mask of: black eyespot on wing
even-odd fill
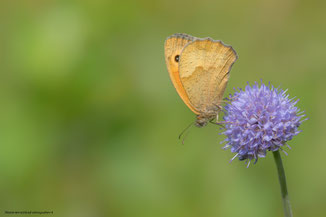
[[[175,56],[175,61],[178,62],[179,62],[179,60],[180,56],[178,55]]]

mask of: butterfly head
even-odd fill
[[[211,115],[206,114],[204,115],[203,113],[202,115],[198,115],[196,120],[195,122],[195,126],[200,128],[206,126],[208,122],[214,120],[216,118],[216,114],[209,114]]]
[[[218,119],[219,116],[218,115],[221,110],[222,110],[222,106],[220,105],[214,105],[214,107],[211,107],[211,108],[204,111],[198,115],[197,116],[195,123],[195,127],[196,126],[200,128],[206,126],[208,122],[214,123],[215,124],[219,124]],[[213,122],[214,118],[217,121]]]

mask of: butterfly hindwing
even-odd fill
[[[237,54],[231,47],[224,44],[220,41],[215,41],[209,38],[204,39],[197,39],[192,42],[187,44],[182,51],[179,64],[179,73],[181,82],[188,97],[190,102],[194,107],[195,109],[201,113],[214,112],[216,109],[216,105],[220,104],[228,81],[230,69],[237,58]]]

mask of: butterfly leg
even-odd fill
[[[225,125],[224,127],[225,122],[221,122],[212,120],[208,122],[212,123],[210,124],[214,124],[219,126],[225,129]]]
[[[233,96],[229,98],[224,98],[223,100],[224,102],[228,102],[232,101],[238,97],[239,96]]]

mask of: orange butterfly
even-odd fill
[[[221,109],[222,98],[229,78],[229,73],[233,64],[238,58],[234,49],[220,41],[209,38],[198,38],[185,34],[177,33],[167,38],[165,42],[165,58],[170,77],[171,80],[179,95],[184,102],[197,116],[195,124],[198,127],[202,127],[214,119],[218,120],[218,114]]]

